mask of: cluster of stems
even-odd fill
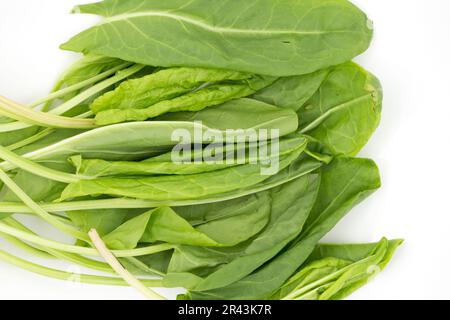
[[[140,262],[136,257],[172,250],[175,246],[168,244],[159,244],[127,250],[109,250],[94,229],[88,233],[81,230],[66,217],[55,212],[64,212],[57,206],[62,204],[54,203],[55,207],[46,207],[36,202],[30,197],[14,182],[9,173],[14,169],[18,168],[55,181],[67,183],[89,178],[48,168],[13,152],[19,149],[35,143],[53,133],[57,128],[74,129],[92,129],[96,127],[92,112],[87,112],[71,117],[65,115],[84,102],[142,70],[144,65],[123,63],[91,78],[53,92],[46,97],[25,106],[12,101],[4,97],[0,97],[0,115],[11,120],[0,125],[0,133],[13,134],[17,131],[32,127],[38,127],[37,133],[16,143],[6,146],[0,146],[0,157],[4,162],[0,164],[0,181],[22,202],[2,203],[2,212],[12,214],[8,217],[0,220],[0,236],[24,251],[40,257],[61,259],[93,270],[111,274],[111,276],[103,276],[71,273],[54,269],[25,260],[0,249],[0,259],[32,272],[53,278],[68,280],[75,279],[82,283],[124,286],[129,285],[134,286],[149,299],[164,299],[148,287],[163,286],[160,278],[139,280],[124,269],[117,259],[126,259],[129,263],[139,266]],[[74,238],[85,245],[67,244],[45,238],[25,226],[14,217],[16,212],[33,214],[60,231]],[[53,107],[57,101],[74,92],[76,96]],[[154,270],[146,270],[156,275],[162,276],[161,272]],[[102,257],[106,262],[100,261],[91,257]],[[82,209],[79,205],[75,210]]]

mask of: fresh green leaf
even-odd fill
[[[322,143],[336,154],[341,154],[349,156],[354,156],[365,146],[380,122],[382,97],[382,90],[379,81],[372,75],[354,63],[347,63],[331,69],[315,95],[298,110],[300,131],[314,138]]]
[[[208,246],[212,247],[219,246],[232,246],[244,241],[256,234],[266,225],[269,217],[269,202],[266,201],[261,208],[253,212],[246,212],[249,214],[220,219],[194,227],[181,217],[169,207],[164,207],[153,209],[128,220],[106,235],[103,239],[109,248],[118,249],[133,249],[140,243],[148,243],[160,241],[176,244],[199,246],[203,247]],[[253,224],[251,231],[246,228],[234,230],[239,221],[247,226],[246,222]],[[234,231],[234,236],[229,235]],[[220,230],[221,226],[226,229]]]
[[[257,149],[265,146],[270,150],[271,146],[270,142],[260,142],[259,145],[256,143],[246,144],[248,143],[235,144],[232,150],[227,150],[228,146],[222,144],[214,147],[214,157],[221,160],[215,161],[209,158],[204,154],[206,149],[192,150],[189,154],[181,156],[181,161],[174,162],[172,158],[172,152],[167,153],[141,161],[108,161],[100,159],[84,159],[80,156],[73,156],[69,160],[76,168],[78,174],[87,177],[123,176],[171,175],[183,175],[209,172],[236,166],[240,164],[263,162],[271,159],[269,155],[251,154],[250,148]],[[300,135],[290,135],[280,140],[278,143],[279,156],[284,156],[296,150],[307,143],[306,138]]]
[[[114,249],[123,250],[128,249],[132,249],[136,248],[142,236],[146,230],[150,218],[153,212],[154,212],[160,209],[155,209],[139,215],[129,220],[122,224],[102,238],[103,240],[108,247]]]
[[[288,76],[308,73],[347,61],[366,50],[372,37],[372,28],[365,14],[347,0],[334,0],[330,1],[314,0],[307,1],[287,0],[276,2],[269,0],[249,0],[245,1],[223,0],[195,0],[187,2],[182,0],[131,0],[125,1],[108,0],[97,3],[77,6],[75,12],[96,14],[105,17],[100,23],[76,36],[61,46],[66,50],[95,53],[149,65],[166,67],[179,66],[221,68],[275,76]]]
[[[101,198],[93,200],[92,199],[59,203],[41,203],[41,206],[51,212],[66,211],[71,211],[78,210],[79,206],[85,209],[105,209],[120,208],[124,209],[129,208],[144,208],[164,206],[187,206],[197,204],[207,204],[234,199],[274,188],[294,180],[310,173],[321,167],[323,163],[305,154],[303,154],[286,168],[275,175],[260,183],[254,185],[248,188],[238,189],[231,192],[221,194],[217,196],[210,196],[206,198],[201,198],[192,200],[161,201],[132,199],[122,198]],[[20,204],[7,202],[9,203],[2,203],[3,212],[20,212],[24,213],[31,212],[29,208]]]
[[[314,203],[319,185],[319,177],[313,174],[293,181],[270,191],[272,199],[270,221],[264,231],[249,243],[242,247],[211,251],[188,250],[184,252],[184,247],[175,250],[173,261],[169,267],[170,272],[164,280],[171,284],[173,273],[194,271],[200,267],[211,266],[223,263],[228,263],[208,276],[195,286],[195,290],[205,290],[223,287],[243,278],[274,256],[279,252],[300,233]]]
[[[102,210],[82,210],[66,212],[67,215],[75,225],[79,227],[83,231],[87,233],[92,229],[95,228],[100,235],[105,235],[111,232],[123,223],[132,210],[116,209],[106,209]]]
[[[108,195],[120,197],[161,201],[184,200],[191,200],[216,195],[233,191],[239,189],[247,188],[266,180],[271,177],[261,172],[266,165],[260,163],[258,164],[246,164],[217,171],[189,175],[129,178],[125,177],[100,178],[88,180],[82,180],[69,184],[62,193],[60,200],[62,201],[67,199],[85,196],[100,195]],[[305,147],[304,145],[291,153],[279,159],[279,170],[282,170],[294,162],[303,151]],[[271,157],[278,159],[278,154]]]
[[[95,119],[97,125],[105,125],[129,121],[142,121],[159,116],[166,113],[171,113],[185,111],[199,111],[209,107],[219,105],[231,100],[241,98],[248,96],[270,84],[276,79],[272,77],[264,77],[257,76],[241,82],[229,82],[213,84],[174,98],[170,100],[163,100],[145,108],[137,109],[130,107],[123,109],[109,109],[97,113]]]
[[[310,262],[284,284],[272,297],[272,299],[280,299],[309,300],[313,299],[324,300],[332,300],[346,298],[356,287],[358,288],[369,281],[380,272],[382,271],[391,258],[395,250],[403,242],[399,240],[387,241],[386,239],[382,239],[379,243],[375,244],[355,245],[327,245],[323,246],[319,245],[314,256],[309,258]]]
[[[328,74],[330,69],[325,69],[309,74],[297,76],[284,77],[280,78],[271,85],[255,93],[252,97],[253,98],[279,107],[292,109],[297,112],[318,90]]]
[[[251,78],[251,74],[215,69],[193,68],[179,67],[181,68],[170,68],[159,71],[141,78],[132,79],[121,83],[115,90],[111,91],[96,99],[91,106],[91,110],[95,113],[111,109],[143,109],[151,106],[158,102],[171,99],[194,90],[203,85],[213,82],[217,82],[229,80],[246,80]]]
[[[344,215],[352,208],[378,188],[380,184],[378,170],[373,162],[365,159],[337,158],[329,165],[322,168],[321,181],[318,196],[300,235],[277,257],[252,274],[226,287],[203,292],[191,292],[191,297],[195,299],[265,299],[270,297],[306,260],[322,237],[331,230]]]

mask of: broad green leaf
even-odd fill
[[[245,250],[249,244],[247,241],[236,246],[224,248],[222,247],[205,247],[181,246],[175,250],[170,261],[167,272],[167,275],[164,279],[164,285],[168,287],[177,287],[181,286],[188,289],[195,288],[205,278],[213,273],[223,266],[242,256],[245,252]],[[192,274],[200,281],[188,284],[181,280],[176,283],[175,279],[182,279],[184,274],[188,279]]]
[[[212,237],[216,234],[221,234],[226,238],[230,237],[235,242],[242,242],[242,238],[246,240],[259,232],[267,223],[271,213],[271,197],[270,192],[266,191],[252,195],[238,198],[231,200],[202,205],[196,205],[174,208],[175,211],[192,225],[203,230]],[[224,262],[229,262],[233,252],[237,255],[242,253],[242,251],[249,243],[225,249],[221,248],[185,246],[179,247],[176,251],[171,260],[170,265],[172,272],[185,272],[214,267],[223,262],[218,261],[217,256],[221,258],[228,259]],[[210,261],[209,263],[201,260],[200,256]]]
[[[173,261],[169,267],[170,272],[164,280],[168,283],[172,283],[172,274],[181,272],[194,271],[200,267],[211,267],[218,264],[227,263],[208,276],[195,286],[195,290],[206,290],[226,286],[244,277],[259,267],[274,256],[300,233],[314,203],[319,184],[319,177],[313,174],[293,181],[270,191],[272,200],[270,221],[262,233],[246,245],[235,248],[220,250],[213,252],[207,249],[202,251],[195,250],[191,252],[188,247],[187,254],[183,252],[183,247],[175,251]]]
[[[102,238],[109,247],[115,249],[133,249],[140,243],[150,243],[160,241],[175,244],[198,246],[209,246],[213,247],[218,246],[232,246],[244,241],[256,234],[267,224],[269,216],[270,210],[268,198],[267,197],[265,203],[261,203],[262,207],[255,211],[231,217],[227,217],[213,221],[194,227],[181,217],[169,207],[163,207],[151,210],[136,216],[126,221]],[[240,223],[244,225],[238,229],[234,228]]]
[[[270,150],[271,146],[270,142],[260,142],[259,145],[255,143],[249,144],[245,143],[239,144],[235,144],[233,150],[227,150],[227,146],[222,144],[214,147],[214,156],[218,161],[209,160],[205,154],[205,149],[193,149],[190,153],[181,156],[181,161],[174,162],[172,158],[172,152],[140,161],[110,161],[99,159],[84,159],[80,156],[74,156],[69,158],[69,162],[75,167],[78,174],[88,177],[125,176],[169,175],[184,175],[208,172],[236,166],[240,164],[246,164],[266,161],[270,159],[269,155],[250,154],[250,148],[258,148],[265,146]],[[283,156],[289,154],[308,142],[306,138],[300,135],[290,135],[278,141],[279,156]],[[237,156],[242,153],[244,156]]]
[[[305,226],[306,231],[313,235],[316,227],[320,226],[328,228],[330,224],[336,223],[351,209],[375,191],[381,186],[379,171],[376,165],[372,160],[355,158],[337,157],[330,165],[322,167],[322,181],[319,196]],[[307,237],[305,233],[304,237]]]
[[[226,287],[203,292],[191,292],[191,298],[196,299],[265,299],[270,297],[306,260],[322,237],[330,231],[348,211],[378,188],[380,184],[378,171],[376,166],[372,161],[363,159],[337,158],[329,165],[322,169],[321,182],[317,199],[300,235],[279,255],[252,274]]]
[[[328,257],[332,257],[353,262],[360,260],[369,255],[374,250],[378,243],[367,243],[347,244],[319,243],[309,257],[307,263],[308,263]],[[394,246],[398,247],[404,240],[389,240],[389,247]]]
[[[265,191],[254,194],[237,198],[231,200],[205,204],[175,207],[174,210],[192,225],[196,226],[222,219],[242,215],[247,215],[251,212],[256,211],[260,208],[265,206],[263,205],[270,197],[269,192]]]
[[[334,154],[341,154],[354,157],[368,141],[378,126],[381,116],[382,90],[379,81],[372,75],[359,66],[353,63],[347,63],[331,69],[318,90],[298,111],[300,131],[316,139],[332,150]]]
[[[170,251],[166,251],[154,254],[138,257],[136,257],[136,259],[146,266],[152,270],[156,270],[158,272],[164,275],[167,271],[168,266],[171,259],[172,253],[173,255],[173,250],[168,250]],[[142,271],[143,271],[142,268],[138,268]],[[146,275],[149,272],[145,272]]]
[[[149,222],[149,220],[153,212],[160,210],[161,209],[154,209],[147,212],[141,214],[129,220],[122,224],[112,231],[103,237],[103,241],[104,241],[108,248],[120,250],[131,249],[136,248],[144,233],[145,232]]]
[[[151,106],[158,102],[171,99],[191,91],[207,83],[229,80],[244,80],[252,78],[251,74],[215,69],[193,68],[180,67],[165,69],[159,71],[141,78],[132,79],[121,83],[116,89],[105,94],[95,100],[91,105],[91,110],[95,113],[111,109],[143,109]]]
[[[210,203],[234,199],[240,197],[275,188],[309,174],[320,168],[324,163],[312,158],[305,154],[302,154],[288,166],[277,174],[260,183],[259,183],[247,188],[242,188],[231,192],[225,193],[219,195],[201,199],[197,199],[197,203]],[[189,205],[193,203],[174,202],[172,205],[180,206],[183,205]]]
[[[56,129],[50,134],[39,140],[31,144],[22,147],[13,151],[20,155],[25,155],[32,152],[45,148],[60,142],[61,141],[74,137],[84,132],[85,131],[74,129]],[[38,160],[40,159],[35,159]]]
[[[193,112],[202,110],[208,107],[219,105],[234,99],[243,98],[272,83],[276,78],[256,76],[245,81],[217,83],[201,87],[184,95],[179,96],[172,99],[159,101],[154,104],[144,108],[137,108],[130,107],[122,109],[107,109],[96,114],[95,120],[97,125],[105,125],[129,121],[143,121],[148,119],[155,118],[163,114],[176,112],[189,111]]]
[[[355,6],[346,0],[333,0],[324,2],[320,0],[299,1],[295,0],[249,0],[245,1],[225,0],[195,0],[187,2],[183,0],[130,0],[126,1],[109,0],[75,7],[76,12],[96,14],[105,17],[100,23],[74,37],[60,47],[67,50],[100,54],[149,65],[166,67],[181,66],[221,68],[275,76],[289,76],[309,73],[350,60],[367,49],[372,37],[372,26],[366,15]]]
[[[212,196],[230,192],[241,189],[247,188],[267,180],[271,177],[262,171],[266,165],[262,163],[256,164],[246,164],[221,170],[189,175],[145,177],[138,177],[134,178],[126,177],[120,177],[100,178],[88,180],[81,180],[77,182],[71,183],[67,186],[61,195],[61,201],[73,198],[96,195],[106,195],[139,199],[162,201],[190,200]],[[278,172],[287,167],[297,159],[306,146],[304,145],[291,153],[278,159],[278,155],[271,156],[279,161]]]
[[[217,242],[229,245],[235,245],[251,238],[260,232],[269,222],[271,210],[271,204],[269,194],[264,192],[259,195],[260,199],[258,208],[254,210],[245,212],[240,214],[236,214],[224,217],[209,220],[209,221],[196,226],[196,229],[201,232],[208,235]]]
[[[142,241],[147,242],[163,241],[176,244],[185,244],[197,246],[217,246],[221,245],[206,234],[199,231],[194,228],[185,220],[178,215],[170,208],[161,208],[160,211],[156,212],[151,216],[151,220],[143,236]]]
[[[127,216],[131,211],[127,209],[104,209],[102,210],[82,210],[66,212],[67,215],[75,225],[79,227],[83,231],[88,232],[94,227],[101,236],[105,235],[111,232],[119,226],[126,220]]]
[[[295,186],[296,190],[287,190],[292,194],[297,193],[298,197],[288,208],[286,205],[285,198],[281,199],[276,197],[279,190],[274,190],[273,197],[271,221],[261,236],[254,240],[250,246],[246,249],[245,256],[241,256],[208,277],[197,286],[196,285],[195,290],[202,291],[218,288],[228,285],[244,277],[271,258],[277,253],[302,230],[302,227],[308,216],[315,199],[317,190],[319,183],[318,177],[312,174],[292,183],[287,188]]]
[[[253,98],[279,107],[292,109],[297,112],[318,90],[325,79],[331,68],[322,70],[309,74],[297,76],[284,77],[280,78],[271,85],[255,93],[252,97]]]
[[[251,128],[255,130],[264,129],[276,129],[280,130],[280,137],[293,132],[298,129],[298,119],[294,119],[293,115],[291,110],[282,109],[253,99],[243,98],[230,101],[222,105],[206,109],[196,112],[186,112],[168,113],[155,119],[159,121],[200,121],[208,127],[222,130],[233,129],[246,129]]]

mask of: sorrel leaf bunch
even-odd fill
[[[373,31],[371,23],[363,12],[346,0],[247,0],[165,0],[106,0],[76,7],[74,12],[95,14],[103,17],[100,22],[62,45],[63,49],[80,52],[83,56],[64,72],[49,95],[27,106],[0,96],[0,188],[0,236],[27,252],[43,258],[64,260],[108,275],[76,275],[80,282],[111,285],[134,285],[140,288],[162,287],[186,289],[179,299],[342,299],[364,285],[386,266],[402,241],[383,239],[377,244],[321,244],[321,240],[348,212],[381,186],[378,169],[374,161],[355,157],[369,140],[380,122],[383,89],[376,77],[351,60],[369,47]],[[72,244],[62,243],[23,225],[17,218],[18,214],[33,215],[74,239]],[[70,273],[42,266],[0,250],[0,259],[39,274],[60,279],[70,279]],[[91,234],[94,229],[113,256],[106,257]],[[130,273],[118,272],[114,259]],[[180,131],[190,139],[180,141]],[[108,263],[91,258],[103,256]],[[264,172],[273,166],[277,169],[269,174]],[[175,150],[182,151],[175,162]]]

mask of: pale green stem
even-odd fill
[[[93,244],[99,253],[118,275],[122,277],[129,285],[135,288],[140,292],[147,298],[151,300],[167,300],[163,297],[152,290],[148,288],[128,271],[123,267],[117,259],[106,246],[95,229],[92,229],[89,233],[89,235]]]
[[[49,111],[49,113],[58,115],[63,114],[98,93],[112,86],[118,82],[123,80],[136,73],[143,69],[145,65],[136,64],[128,68],[120,71],[116,75],[97,84],[88,89],[67,102],[62,104],[53,110]]]
[[[30,125],[36,125],[44,127],[59,128],[84,129],[90,129],[96,127],[94,119],[81,119],[56,115],[31,109],[4,97],[0,96],[0,113],[2,115]]]
[[[14,144],[10,145],[6,147],[8,150],[13,151],[29,145],[34,143],[42,139],[55,132],[56,129],[52,128],[45,128],[34,135],[18,142]],[[93,115],[93,113],[89,111],[79,115],[78,115],[73,118],[87,118]]]
[[[48,112],[48,114],[61,115],[72,109],[93,96],[132,75],[136,73],[145,67],[144,65],[134,65],[129,68],[119,71],[116,75],[97,84],[57,107]],[[26,128],[30,127],[33,125],[15,121],[17,122],[13,122],[4,124],[0,124],[0,132],[9,132]]]
[[[85,233],[80,231],[76,228],[70,226],[56,218],[47,212],[43,209],[36,203],[15,183],[4,171],[0,169],[0,179],[19,199],[37,215],[52,225],[64,232],[80,240],[89,241],[89,237]]]
[[[83,177],[68,173],[52,169],[42,165],[36,163],[26,158],[20,156],[0,145],[0,158],[9,162],[14,163],[17,167],[41,177],[60,182],[66,183],[70,183],[77,182],[81,179],[83,179]],[[88,176],[86,179],[90,179]]]
[[[50,203],[40,203],[39,205],[45,210],[49,212],[61,212],[85,210],[108,209],[128,209],[151,208],[162,206],[164,206],[164,203],[146,200],[132,199],[116,198],[114,199],[109,199],[91,200]],[[21,203],[15,202],[0,202],[1,212],[8,213],[34,213],[31,209]]]
[[[13,144],[6,147],[8,150],[13,151],[21,148],[31,144],[40,140],[49,135],[55,131],[55,129],[49,128],[44,128],[46,129],[40,131],[34,135],[18,142]]]
[[[34,244],[65,252],[74,253],[89,256],[99,256],[96,249],[66,244],[48,239],[11,227],[0,221],[0,232],[2,232],[9,235]],[[112,250],[113,254],[117,257],[129,257],[144,256],[174,249],[177,246],[169,244],[159,244],[140,248],[127,250]]]
[[[99,276],[71,273],[58,270],[42,266],[25,260],[12,255],[4,251],[0,250],[0,260],[2,260],[16,266],[34,273],[53,278],[61,280],[74,281],[82,283],[104,285],[129,286],[123,279],[119,278]],[[162,281],[158,279],[142,279],[141,281],[145,286],[152,287],[163,287]]]
[[[37,256],[41,258],[50,259],[54,259],[54,256],[45,251],[41,251],[41,250],[29,245],[26,243],[16,238],[0,232],[0,237],[4,238],[7,241],[12,244],[16,247],[30,254]]]
[[[114,274],[113,269],[107,264],[103,262],[87,258],[77,254],[63,252],[51,249],[47,249],[53,256],[59,259],[76,264],[94,270],[110,274]]]
[[[44,251],[51,255],[51,257],[54,257],[86,267],[95,270],[108,273],[115,273],[112,269],[108,264],[98,261],[87,258],[76,254],[63,252],[46,247],[40,246],[36,246],[36,248],[29,246],[34,249],[39,249],[40,252]],[[3,219],[4,223],[14,228],[36,235],[33,231],[29,229],[18,221],[11,217],[7,217],[9,218]],[[25,243],[23,241],[13,238],[20,242]],[[13,237],[7,236],[11,238]]]
[[[28,107],[33,108],[38,106],[46,102],[54,100],[64,96],[68,94],[84,88],[90,85],[98,82],[104,79],[125,68],[126,68],[133,64],[127,62],[110,69],[91,78],[75,84],[57,91],[53,92],[47,96],[31,103]]]

